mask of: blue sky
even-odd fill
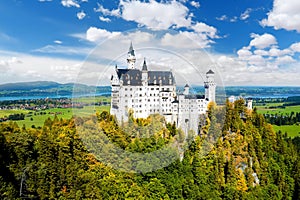
[[[0,83],[39,80],[55,81],[64,83],[77,81],[89,84],[94,84],[101,74],[105,77],[109,77],[114,66],[108,67],[111,63],[126,66],[125,60],[130,41],[132,41],[135,47],[142,50],[137,55],[137,68],[142,63],[143,57],[147,57],[148,65],[154,69],[167,66],[192,82],[196,66],[198,73],[204,73],[208,68],[212,68],[216,71],[221,82],[226,85],[300,85],[300,57],[300,4],[298,0],[267,0],[263,1],[243,0],[207,0],[197,1],[177,0],[152,1],[108,0],[7,0],[0,2]],[[168,58],[168,54],[157,51],[147,52],[143,47],[153,47],[175,52],[190,63],[191,67],[173,58]],[[92,69],[98,70],[99,74],[95,73]]]

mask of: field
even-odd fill
[[[23,113],[26,114],[30,112],[27,110],[0,110],[0,118],[2,118],[6,116],[6,117],[12,114],[19,114]]]
[[[267,106],[256,106],[258,110],[259,113],[264,114],[273,114],[277,113],[282,114],[288,114],[288,115],[292,112],[300,112],[300,106],[287,106],[284,108],[267,108],[271,106],[269,105]],[[278,104],[281,105],[283,104]],[[275,105],[270,105],[273,106]]]
[[[276,132],[280,130],[283,133],[287,133],[289,137],[293,137],[291,138],[298,136],[300,136],[300,126],[298,125],[285,125],[281,126],[273,125],[273,127]]]
[[[296,112],[300,112],[300,106],[287,106],[284,108],[270,108],[268,107],[276,106],[280,106],[284,103],[269,103],[263,106],[255,106],[257,109],[258,113],[265,114],[276,114],[290,115],[291,112],[298,113]],[[291,137],[300,136],[300,126],[296,125],[284,125],[282,126],[272,125],[275,131],[279,131],[279,130],[283,133],[285,133],[286,132],[289,137]]]
[[[21,128],[24,124],[27,128],[33,126],[37,127],[42,127],[44,123],[45,120],[49,118],[49,116],[52,120],[56,114],[58,118],[69,119],[74,115],[79,116],[89,116],[95,114],[96,112],[109,111],[110,107],[111,106],[85,106],[85,107],[81,109],[77,108],[58,108],[50,109],[38,112],[34,112],[31,114],[27,114],[29,113],[28,111],[25,117],[25,120],[16,121]],[[6,113],[11,111],[13,110],[7,110]],[[15,113],[20,113],[20,110],[16,110],[19,111]]]

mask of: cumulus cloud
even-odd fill
[[[274,0],[273,5],[273,9],[268,13],[268,17],[267,18],[262,20],[261,23],[262,26],[269,26],[273,27],[277,30],[278,29],[295,30],[300,33],[300,17],[299,13],[300,7],[300,1],[298,0]]]
[[[57,44],[62,44],[63,42],[59,40],[55,40],[54,43]]]
[[[229,18],[225,15],[220,16],[222,17],[216,17],[216,19],[220,21],[224,21],[228,19]]]
[[[76,0],[61,0],[61,4],[65,7],[75,7],[80,8],[80,6]]]
[[[242,60],[247,60],[251,55],[252,57],[252,52],[248,49],[250,48],[244,47],[243,48],[237,51],[238,57]]]
[[[240,15],[240,19],[243,20],[245,20],[249,18],[250,16],[250,12],[251,14],[252,10],[253,9],[249,8],[247,9]]]
[[[191,1],[190,4],[195,7],[198,8],[200,7],[200,3],[195,1]]]
[[[118,32],[111,32],[104,29],[102,29],[94,27],[91,27],[87,30],[86,35],[86,39],[92,42],[98,42],[102,40],[109,39],[120,35],[122,33]]]
[[[295,43],[290,46],[290,49],[295,52],[300,52],[300,42],[296,43]]]
[[[0,60],[4,61],[10,66],[5,68],[7,70],[0,74],[0,83],[15,82],[27,81],[48,80],[60,82],[64,83],[69,82],[75,81],[79,71],[81,62],[77,60],[73,60],[49,57],[35,56],[27,54],[5,51],[6,52],[1,51]],[[56,70],[56,66],[71,66],[62,73],[62,71]],[[0,66],[0,70],[4,68]]]
[[[105,22],[110,22],[111,21],[110,18],[106,18],[102,16],[101,17],[100,15],[99,20]]]
[[[104,8],[101,4],[97,3],[98,6],[99,7],[94,9],[95,12],[99,12],[106,16],[114,16],[119,17],[120,15],[120,9],[111,10]]]
[[[77,18],[80,20],[84,19],[86,15],[87,14],[83,11],[77,13]]]
[[[200,33],[204,33],[208,35],[209,37],[214,38],[216,37],[217,29],[204,23],[200,22],[199,22],[194,25],[192,25],[192,28],[195,32]]]
[[[251,38],[253,38],[250,42],[250,46],[253,46],[257,48],[262,49],[269,47],[272,45],[273,45],[277,44],[277,40],[276,39],[273,35],[266,33],[262,35],[260,35],[252,33],[251,36]]]
[[[167,29],[173,26],[178,27],[176,28],[182,27],[186,27],[191,24],[191,20],[188,16],[188,8],[182,4],[176,1],[167,2],[167,3],[152,1],[148,2],[132,1],[120,1],[120,5],[122,9],[122,18],[128,21],[134,21],[138,23],[142,26],[145,26],[151,29],[159,30],[163,29]]]
[[[293,63],[297,61],[295,60],[290,56],[286,55],[285,56],[279,57],[276,59],[276,63],[279,65],[283,65]]]
[[[180,33],[174,34],[167,33],[162,37],[161,42],[161,44],[165,46],[180,48],[204,48],[208,47],[211,42],[212,44],[212,41],[208,40],[206,36],[206,35],[193,32],[183,31],[178,32]]]

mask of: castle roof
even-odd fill
[[[211,69],[205,74],[214,74],[214,73]]]
[[[144,58],[143,68],[142,66],[142,71],[147,71],[147,69],[146,60]]]
[[[134,49],[133,48],[132,41],[129,48],[128,54],[132,54],[130,55],[135,56]]]
[[[205,96],[203,95],[184,95],[185,99],[205,99]]]
[[[140,86],[142,85],[142,71],[137,69],[117,69],[116,71],[118,75],[118,78],[123,81],[123,85]],[[164,86],[171,85],[175,84],[175,79],[171,71],[148,71],[148,85],[160,85]]]

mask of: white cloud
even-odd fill
[[[216,17],[216,19],[220,21],[224,21],[228,19],[229,18],[225,15],[220,16],[222,17]]]
[[[240,15],[240,19],[243,20],[245,20],[249,18],[250,16],[250,12],[251,14],[252,10],[253,9],[249,8],[247,9]]]
[[[106,18],[102,16],[101,17],[100,15],[99,20],[105,22],[110,22],[111,21],[110,18]]]
[[[188,8],[182,4],[176,1],[167,2],[167,3],[152,1],[148,2],[132,1],[121,1],[120,6],[122,10],[122,15],[121,13],[122,18],[128,21],[133,21],[137,22],[141,26],[145,26],[148,28],[156,30],[165,30],[173,26],[177,28],[190,26],[191,20],[188,15]]]
[[[274,46],[270,48],[269,52],[269,56],[275,57],[282,56],[289,54],[293,53],[290,51],[292,50],[287,49],[283,49],[283,50],[278,49],[278,47]]]
[[[195,7],[198,8],[200,7],[200,3],[195,1],[191,1],[190,4]]]
[[[300,52],[300,42],[296,43],[295,43],[290,46],[290,49],[295,52]]]
[[[0,55],[1,53],[0,60],[5,60],[9,67],[10,68],[6,67],[6,71],[3,71],[0,75],[0,83],[2,83],[28,81],[47,80],[61,82],[63,83],[75,81],[79,71],[81,62],[77,60],[73,60],[56,58],[51,57],[35,56],[27,54],[19,53],[15,52],[1,51]],[[69,66],[69,68],[63,71],[59,70],[55,70],[57,66]],[[4,68],[0,66],[0,70]]]
[[[33,50],[32,52],[45,53],[49,54],[49,53],[53,54],[57,54],[74,55],[83,55],[83,56],[87,55],[90,51],[92,49],[88,48],[74,47],[62,46],[58,43],[56,43],[60,45],[47,45],[41,48]]]
[[[250,46],[253,46],[259,49],[263,49],[272,46],[270,45],[274,45],[277,44],[277,40],[276,39],[273,35],[266,33],[262,35],[254,34],[252,32],[251,37],[252,38],[253,38],[250,42]]]
[[[114,16],[119,17],[120,15],[120,11],[119,9],[111,10],[104,8],[101,4],[97,3],[98,7],[99,8],[94,9],[95,12],[99,12],[106,16]]]
[[[61,4],[65,7],[75,7],[80,8],[80,6],[76,0],[61,0]]]
[[[259,49],[255,50],[254,51],[255,56],[256,55],[265,56],[269,56],[269,52],[265,50]]]
[[[182,48],[188,48],[192,49],[197,48],[204,48],[209,47],[209,44],[213,42],[212,41],[208,39],[206,35],[193,32],[184,31],[176,34],[173,34],[167,33],[162,37],[161,41],[162,45],[171,47]]]
[[[276,63],[279,65],[284,65],[296,62],[296,60],[295,60],[290,56],[286,55],[286,56],[279,57],[276,59]]]
[[[233,17],[228,21],[233,22],[235,22],[239,19],[237,18],[239,17],[235,16]]]
[[[102,29],[94,27],[91,27],[87,30],[86,35],[86,39],[89,41],[94,42],[98,42],[102,40],[109,39],[120,35],[122,33],[118,32],[111,32],[104,29]]]
[[[86,15],[87,14],[83,11],[77,13],[77,18],[80,20],[84,19]]]
[[[252,52],[246,47],[243,47],[243,48],[237,51],[238,57],[242,60],[248,60],[249,57],[252,56]]]
[[[300,8],[300,1],[298,0],[274,0],[273,4],[273,8],[271,12],[268,13],[268,18],[264,19],[261,21],[261,25],[266,26],[271,26],[275,28],[276,30],[278,29],[295,30],[299,32],[300,32],[300,16],[299,12]]]
[[[57,44],[62,44],[63,42],[59,40],[55,40],[54,43]]]
[[[208,26],[207,24],[200,22],[199,22],[194,25],[192,25],[192,28],[195,32],[200,33],[204,33],[208,35],[209,37],[213,38],[217,37],[216,36],[217,29],[211,26]]]

